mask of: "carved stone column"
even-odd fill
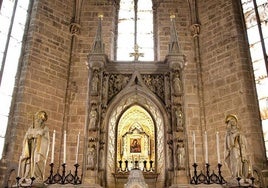
[[[101,139],[104,138],[101,131],[101,128],[103,116],[103,103],[102,98],[103,88],[103,80],[104,70],[107,60],[107,56],[104,52],[104,45],[102,41],[101,28],[102,15],[99,15],[99,22],[97,31],[92,51],[88,57],[88,85],[87,108],[87,117],[85,126],[84,155],[83,167],[84,171],[84,177],[83,184],[97,184],[105,181],[103,175],[99,175],[99,170],[103,168],[103,157],[105,154],[103,148],[105,148],[105,141]]]

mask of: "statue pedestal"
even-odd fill
[[[89,170],[87,171],[86,171],[83,179],[83,183],[86,185],[96,185],[97,181],[96,183],[96,173],[97,175],[96,171]]]
[[[182,184],[188,185],[186,184],[190,182],[189,181],[185,170],[181,170],[179,171],[175,171],[175,175],[174,180],[175,178],[174,182],[175,184],[179,184],[184,185]]]

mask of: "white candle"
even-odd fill
[[[150,155],[150,137],[148,140],[148,155]]]
[[[77,137],[77,142],[76,155],[76,159],[75,164],[78,164],[78,157],[79,149],[80,135],[80,131]]]
[[[56,132],[54,129],[53,134],[52,145],[51,158],[51,163],[54,163],[54,156],[55,142],[55,138]]]
[[[18,169],[17,176],[18,178],[20,175],[20,170],[21,160],[22,156],[20,156],[19,159]]]
[[[196,151],[195,138],[195,132],[193,132],[193,142],[194,156],[194,163],[196,163]]]
[[[205,163],[208,164],[208,146],[207,137],[207,133],[205,130]]]
[[[217,153],[217,158],[219,165],[221,163],[220,158],[220,154],[219,141],[219,132],[216,132],[216,139]]]
[[[66,161],[66,129],[64,132],[64,142],[63,155],[63,162],[65,165]]]

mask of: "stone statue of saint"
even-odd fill
[[[33,177],[35,178],[35,182],[43,182],[44,178],[45,168],[47,158],[49,150],[50,139],[49,134],[49,130],[47,126],[45,124],[45,120],[46,122],[48,117],[45,111],[39,111],[34,115],[34,119],[33,123],[29,129],[27,131],[23,140],[23,147],[21,156],[20,161],[20,165],[19,173],[18,173],[21,178],[21,183],[26,183]]]
[[[95,165],[97,161],[96,160],[96,147],[93,143],[88,149],[87,156],[87,169],[89,170],[93,170],[95,169]]]
[[[92,91],[93,93],[97,93],[98,91],[99,79],[98,75],[98,71],[96,70],[95,69],[93,73],[92,84]]]
[[[183,131],[183,127],[184,121],[183,123],[184,116],[182,111],[182,107],[180,105],[176,110],[175,108],[176,123],[176,131]]]
[[[225,122],[227,126],[227,131],[225,141],[225,161],[233,178],[239,177],[244,178],[248,177],[248,172],[249,162],[247,158],[246,149],[247,145],[246,144],[246,140],[244,136],[241,133],[238,126],[238,120],[236,116],[232,114],[230,114],[226,116]]]
[[[97,126],[98,117],[98,113],[95,105],[93,105],[90,113],[90,117],[88,118],[90,118],[89,123],[89,130],[96,130]]]
[[[178,170],[182,170],[185,169],[185,153],[184,144],[182,143],[178,143],[177,146],[177,168]]]
[[[171,139],[167,141],[168,147],[168,154],[167,152],[168,156],[167,155],[168,158],[168,166],[169,170],[173,170],[174,166],[173,163],[174,165],[173,154],[173,139],[172,141]]]
[[[180,79],[179,74],[178,73],[174,75],[173,82],[173,86],[174,94],[177,95],[181,94],[182,92],[182,83]]]

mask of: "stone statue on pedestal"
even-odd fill
[[[45,121],[47,121],[47,114],[43,111],[38,111],[34,116],[34,120],[32,125],[27,131],[23,140],[23,144],[22,153],[20,158],[20,162],[18,172],[18,176],[21,177],[21,182],[26,184],[31,181],[30,178],[35,178],[34,182],[43,182],[44,178],[45,168],[47,158],[49,150],[49,146],[50,140],[48,127],[45,125]]]
[[[173,80],[173,90],[175,95],[178,95],[182,93],[182,83],[179,76],[179,73],[175,73]]]
[[[247,178],[248,174],[249,164],[248,156],[246,152],[247,142],[246,144],[246,139],[239,129],[237,116],[230,114],[226,116],[225,122],[227,126],[227,131],[225,141],[225,161],[228,167],[231,174],[232,178],[236,178],[239,177],[243,179]]]
[[[89,119],[90,117],[89,124],[89,130],[96,130],[97,128],[98,114],[96,105],[92,105],[92,109],[91,110],[90,115]]]
[[[94,170],[96,165],[96,148],[95,144],[91,144],[88,149],[87,154],[87,170]]]
[[[180,170],[184,170],[185,168],[185,150],[183,142],[179,142],[177,145],[177,169]]]

